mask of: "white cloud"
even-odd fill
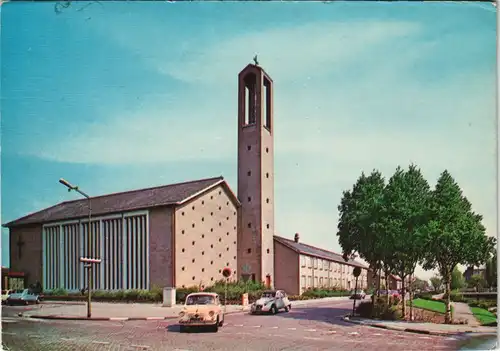
[[[236,160],[236,76],[240,69],[257,52],[262,63],[275,82],[275,126],[277,219],[280,234],[288,237],[298,230],[311,244],[327,246],[326,241],[333,243],[332,249],[340,251],[336,241],[337,205],[341,191],[349,187],[361,172],[378,168],[388,177],[397,165],[419,164],[432,186],[442,170],[447,169],[455,176],[478,211],[484,215],[489,234],[494,235],[496,221],[494,184],[494,78],[478,73],[464,71],[449,78],[427,82],[413,72],[433,58],[433,50],[441,44],[438,37],[426,40],[413,40],[424,30],[416,22],[386,22],[324,23],[284,29],[273,29],[230,38],[211,46],[201,46],[199,41],[186,41],[183,47],[174,48],[172,55],[165,46],[142,47],[137,33],[110,32],[121,45],[142,53],[148,63],[162,73],[186,82],[198,84],[207,95],[186,95],[180,100],[165,102],[160,100],[155,106],[134,111],[119,111],[105,123],[89,126],[78,135],[39,144],[39,148],[30,152],[56,161],[111,164],[141,164],[187,160]],[[327,194],[332,200],[318,203],[318,194]],[[306,193],[299,200],[293,196],[298,192]],[[303,202],[310,204],[306,211]]]

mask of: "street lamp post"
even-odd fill
[[[88,227],[87,250],[87,258],[90,258],[90,249],[92,245],[92,240],[91,233],[92,235],[91,218],[92,214],[91,199],[89,195],[79,189],[79,187],[71,184],[67,181],[62,178],[58,180],[60,183],[68,188],[68,192],[72,191],[72,190],[76,191],[86,198],[88,199],[89,210],[88,217]],[[99,263],[99,262],[95,261],[87,262],[83,260],[84,266],[87,270],[87,288],[88,292],[87,313],[87,317],[91,319],[91,295],[92,275],[92,263]]]

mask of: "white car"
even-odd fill
[[[286,294],[283,290],[273,290],[269,291],[264,291],[261,297],[251,305],[250,314],[265,313],[277,314],[279,310],[283,310],[287,313],[291,308],[291,304]]]

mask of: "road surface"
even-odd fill
[[[352,306],[351,302],[342,301],[294,309],[288,313],[283,312],[273,316],[265,315],[234,314],[226,316],[226,323],[217,333],[207,332],[180,333],[176,320],[152,321],[47,321],[18,318],[17,314],[22,307],[7,307],[2,310],[2,342],[5,350],[18,351],[71,351],[75,350],[96,351],[120,350],[205,351],[219,350],[223,351],[304,350],[377,350],[398,349],[407,351],[438,350],[456,350],[459,342],[456,338],[421,335],[367,327],[341,321],[340,317],[348,313]]]

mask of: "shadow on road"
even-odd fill
[[[190,328],[189,328],[183,332],[182,333],[194,334],[203,333],[213,333],[213,331],[208,327],[192,327]],[[180,327],[180,325],[178,324],[173,324],[171,325],[167,325],[166,329],[167,329],[168,332],[181,333]]]
[[[349,308],[345,306],[327,306],[305,307],[298,307],[293,309],[289,312],[281,312],[274,317],[297,319],[298,320],[305,320],[323,322],[329,323],[333,325],[351,326],[355,326],[354,324],[343,321],[342,317],[352,312],[352,308],[353,307]]]

